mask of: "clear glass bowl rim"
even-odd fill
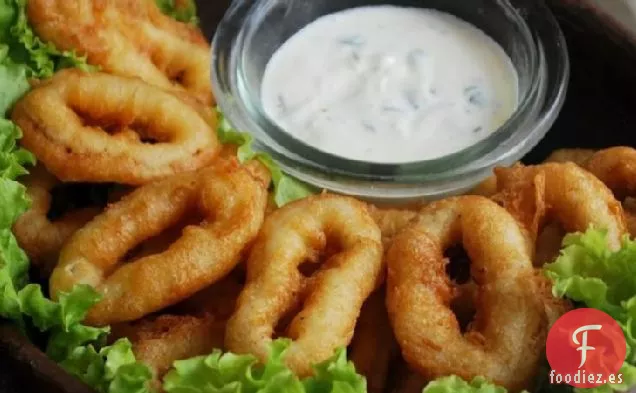
[[[254,136],[256,148],[270,154],[287,172],[311,183],[370,182],[378,186],[382,184],[388,186],[402,183],[406,186],[454,179],[478,174],[506,160],[505,157],[494,156],[482,159],[503,143],[519,133],[531,133],[540,125],[552,125],[563,104],[569,79],[569,61],[565,39],[552,13],[545,4],[537,4],[554,31],[554,44],[561,49],[560,58],[556,60],[560,66],[555,93],[549,97],[548,110],[543,110],[530,131],[519,127],[538,110],[532,106],[546,97],[536,97],[542,91],[541,83],[546,80],[545,70],[541,40],[535,33],[533,26],[528,25],[512,3],[507,0],[498,1],[504,12],[511,14],[519,24],[530,51],[530,86],[524,93],[516,111],[504,125],[477,144],[450,155],[431,160],[394,164],[354,161],[319,150],[295,138],[263,118],[257,119],[250,115],[236,88],[238,81],[235,69],[246,36],[253,27],[246,23],[254,11],[269,0],[235,0],[219,25],[212,44],[213,52],[212,81],[220,110],[224,112],[229,122]],[[546,131],[529,148],[525,147],[525,154],[542,138]],[[537,103],[545,106],[543,101]]]

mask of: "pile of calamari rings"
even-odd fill
[[[273,338],[285,336],[293,341],[284,361],[299,377],[311,374],[311,365],[330,358],[336,348],[347,347],[359,373],[366,375],[369,392],[419,393],[427,380],[452,374],[469,379],[479,375],[514,391],[529,387],[539,367],[548,326],[572,305],[554,298],[539,268],[556,257],[564,233],[595,227],[607,229],[611,247],[618,247],[624,234],[636,235],[636,149],[617,147],[596,151],[577,149],[555,151],[543,165],[496,168],[492,176],[466,195],[408,207],[376,206],[348,197],[325,192],[275,208],[269,195],[270,173],[256,161],[237,162],[235,148],[219,143],[209,76],[209,47],[198,28],[166,18],[152,0],[119,0],[105,1],[29,0],[27,13],[37,35],[63,49],[86,55],[90,63],[101,66],[98,73],[67,69],[40,83],[16,104],[11,116],[23,131],[22,145],[36,155],[39,164],[23,180],[33,206],[15,223],[14,232],[38,276],[48,281],[52,299],[78,284],[90,284],[104,299],[90,310],[85,323],[95,326],[113,325],[113,338],[130,337],[137,357],[154,369],[157,383],[174,361],[208,353],[213,348],[252,354],[264,361]],[[466,251],[462,279],[448,273],[452,260],[447,251],[459,245]],[[81,184],[83,191],[101,189],[101,198],[81,198],[59,190]]]

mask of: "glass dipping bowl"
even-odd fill
[[[569,62],[565,39],[554,17],[541,0],[238,0],[234,0],[217,30],[213,41],[212,72],[213,87],[220,109],[232,125],[240,130],[249,132],[254,138],[254,149],[268,153],[289,174],[316,187],[377,202],[406,203],[416,200],[441,198],[466,192],[492,173],[494,166],[508,166],[519,160],[541,140],[553,124],[564,102],[569,78]],[[505,124],[480,142],[461,151],[436,159],[396,164],[386,164],[351,160],[316,149],[281,129],[265,116],[260,100],[261,82],[266,67],[273,53],[289,38],[302,28],[321,16],[354,7],[386,4],[401,6],[432,8],[452,14],[478,27],[500,44],[513,62],[519,77],[519,105]]]

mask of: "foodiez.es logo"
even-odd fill
[[[590,388],[608,384],[621,384],[624,378],[619,372],[626,355],[626,341],[622,330],[616,321],[604,312],[594,309],[585,308],[573,310],[565,314],[556,321],[548,334],[546,346],[547,359],[551,367],[549,378],[551,384],[566,384],[579,388]]]

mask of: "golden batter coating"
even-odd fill
[[[292,320],[284,335],[294,340],[285,356],[285,361],[294,372],[302,377],[312,374],[312,365],[330,358],[339,347],[347,346],[352,339],[356,322],[363,304],[377,286],[383,272],[381,232],[369,214],[365,204],[349,197],[321,194],[290,203],[269,215],[251,251],[247,266],[247,283],[239,298],[236,311],[228,323],[225,343],[228,350],[237,353],[251,353],[265,362],[277,326],[286,314],[298,308],[302,309]],[[300,269],[305,262],[319,269],[312,273]],[[321,255],[328,251],[333,251],[323,263]]]
[[[210,81],[211,59],[210,46],[198,28],[177,21],[163,14],[153,0],[30,0],[26,3],[29,21],[38,36],[63,50],[73,51],[86,56],[89,63],[100,66],[101,70],[113,74],[141,79],[148,83],[166,89],[177,88],[188,92],[204,105],[211,106],[214,102]]]
[[[537,371],[542,352],[541,344],[548,330],[543,303],[536,297],[531,256],[531,246],[525,233],[517,222],[507,211],[488,199],[480,196],[464,196],[433,203],[422,210],[416,222],[396,236],[387,253],[388,272],[387,285],[388,290],[387,303],[390,319],[404,358],[414,370],[431,379],[449,375],[457,375],[469,380],[480,375],[511,390],[526,388]],[[472,262],[471,274],[479,292],[475,318],[466,332],[462,332],[458,320],[450,306],[455,290],[446,273],[445,249],[459,243],[463,245]]]
[[[77,284],[90,284],[103,296],[103,300],[91,309],[86,319],[87,324],[100,326],[115,323],[135,320],[183,300],[224,277],[237,266],[244,251],[256,236],[263,222],[267,200],[266,186],[253,178],[247,170],[234,161],[222,162],[195,173],[183,174],[141,187],[108,209],[75,234],[62,250],[59,263],[50,280],[51,297],[56,299],[59,291],[68,291]],[[180,237],[163,252],[146,256],[124,265],[121,261],[127,253],[145,240],[158,235],[195,212],[202,217],[198,224],[185,226]]]
[[[177,173],[195,170],[210,164],[220,152],[221,146],[217,138],[212,116],[201,116],[202,109],[194,106],[175,95],[145,83],[139,80],[100,73],[86,73],[76,70],[64,70],[34,89],[16,104],[11,117],[23,131],[22,145],[35,154],[38,159],[55,176],[62,181],[89,182],[110,182],[123,184],[138,185]]]
[[[607,229],[610,246],[617,250],[621,245],[623,236],[626,232],[626,224],[621,204],[604,184],[592,174],[571,162],[563,163],[547,163],[535,166],[518,165],[511,168],[496,168],[496,172],[499,192],[494,198],[499,202],[521,222],[529,232],[533,240],[537,239],[538,235],[546,223],[555,220],[568,232],[585,232],[591,227]]]

